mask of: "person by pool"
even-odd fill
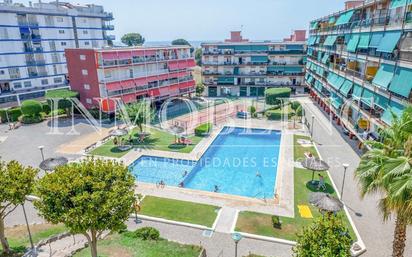
[[[214,187],[214,192],[218,192],[219,190],[219,188],[216,184]]]
[[[185,170],[183,176],[184,177],[188,174],[187,170]]]
[[[256,177],[262,178],[260,177],[262,177],[259,171],[256,172]]]

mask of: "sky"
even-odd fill
[[[178,38],[184,38],[188,40],[222,40],[228,37],[230,30],[242,30],[243,37],[255,40],[279,40],[289,36],[294,29],[307,29],[310,21],[315,19],[343,9],[345,0],[65,0],[74,3],[92,3],[103,5],[107,11],[113,12],[115,20],[111,22],[115,27],[114,35],[118,41],[124,33],[137,32],[143,35],[147,41],[166,41]],[[28,1],[14,0],[14,2],[28,3]]]

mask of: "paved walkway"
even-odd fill
[[[359,154],[354,150],[355,142],[342,133],[341,128],[337,126],[334,121],[330,127],[329,116],[322,111],[307,98],[305,98],[305,107],[307,119],[311,122],[311,116],[315,114],[314,140],[319,150],[321,155],[331,166],[330,173],[337,187],[340,188],[343,180],[343,169],[342,164],[346,163],[350,164],[346,177],[343,199],[345,203],[350,211],[351,216],[355,223],[366,246],[367,252],[362,256],[379,257],[386,257],[391,255],[394,224],[393,220],[385,224],[382,221],[382,217],[378,209],[378,195],[374,196],[369,196],[364,199],[360,198],[357,182],[354,178],[354,171],[358,165],[360,160]],[[412,256],[412,229],[409,229],[408,234],[407,247],[405,252],[405,256]]]
[[[216,232],[227,233],[231,233],[232,231],[232,226],[236,218],[237,209],[236,211],[236,209],[224,206],[220,211],[220,214],[217,220],[217,221],[215,229]]]

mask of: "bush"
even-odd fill
[[[42,103],[42,112],[46,113],[44,114],[49,114],[51,110],[51,108],[49,104],[47,103]]]
[[[4,109],[0,109],[0,122],[2,123],[6,123],[7,121],[7,111]]]
[[[68,99],[75,98],[79,98],[79,93],[68,89],[56,89],[58,90],[53,90],[47,91],[45,96],[48,101],[48,103],[51,107],[54,103],[49,99],[59,99],[58,104],[58,109],[64,109],[66,114],[69,115],[71,114],[72,102]]]
[[[265,94],[266,97],[265,98],[266,104],[273,105],[279,105],[281,102],[281,98],[289,98],[291,93],[291,89],[289,88],[268,88],[270,89],[266,89]]]
[[[301,106],[300,102],[296,101],[293,101],[291,104],[292,111],[293,109],[296,113],[296,111],[300,106],[301,108]]]
[[[256,111],[256,107],[254,106],[250,106],[248,109],[251,114],[254,114]]]
[[[281,221],[279,216],[274,215],[273,217],[272,215],[272,224],[274,228],[281,229]]]
[[[22,112],[20,107],[16,107],[12,108],[8,110],[9,120],[12,122],[18,121],[20,116],[22,115]]]
[[[23,115],[22,117],[21,115],[21,122],[25,124],[32,124],[39,123],[43,121],[43,119],[42,115],[34,116]]]
[[[27,100],[23,102],[21,107],[21,111],[25,116],[29,116],[33,117],[41,115],[40,114],[43,110],[41,103],[35,100]]]
[[[202,124],[195,128],[195,135],[198,136],[204,136],[204,135],[209,133],[212,129],[212,124],[210,123],[205,123],[203,124]]]
[[[138,238],[144,240],[153,240],[155,241],[159,239],[160,238],[160,234],[158,230],[152,227],[145,227],[132,231],[128,231],[123,234],[126,236],[132,238]]]
[[[54,110],[49,113],[50,116],[56,116],[65,115],[66,113],[67,112],[63,109],[56,109],[58,110]]]

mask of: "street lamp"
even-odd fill
[[[29,239],[31,247],[31,256],[37,256],[37,253],[35,248],[34,245],[33,241],[32,236],[29,225],[25,208],[24,203],[22,203],[22,207],[25,220],[29,237]],[[26,200],[31,202],[34,201],[40,201],[40,198],[36,196],[31,195],[27,195],[25,198]]]
[[[312,116],[311,131],[311,139],[313,140],[314,125],[314,121],[315,117],[313,114]]]
[[[341,192],[341,200],[343,199],[344,187],[346,175],[347,169],[349,166],[349,164],[346,164],[346,163],[342,165],[344,169],[344,174],[342,183]]]
[[[42,158],[42,162],[43,161],[45,160],[44,155],[44,151],[43,153],[44,146],[42,145],[37,147],[39,148],[38,149],[40,150]]]
[[[238,244],[242,238],[242,235],[239,233],[232,233],[232,239],[234,240],[235,244],[235,257],[237,257]]]

